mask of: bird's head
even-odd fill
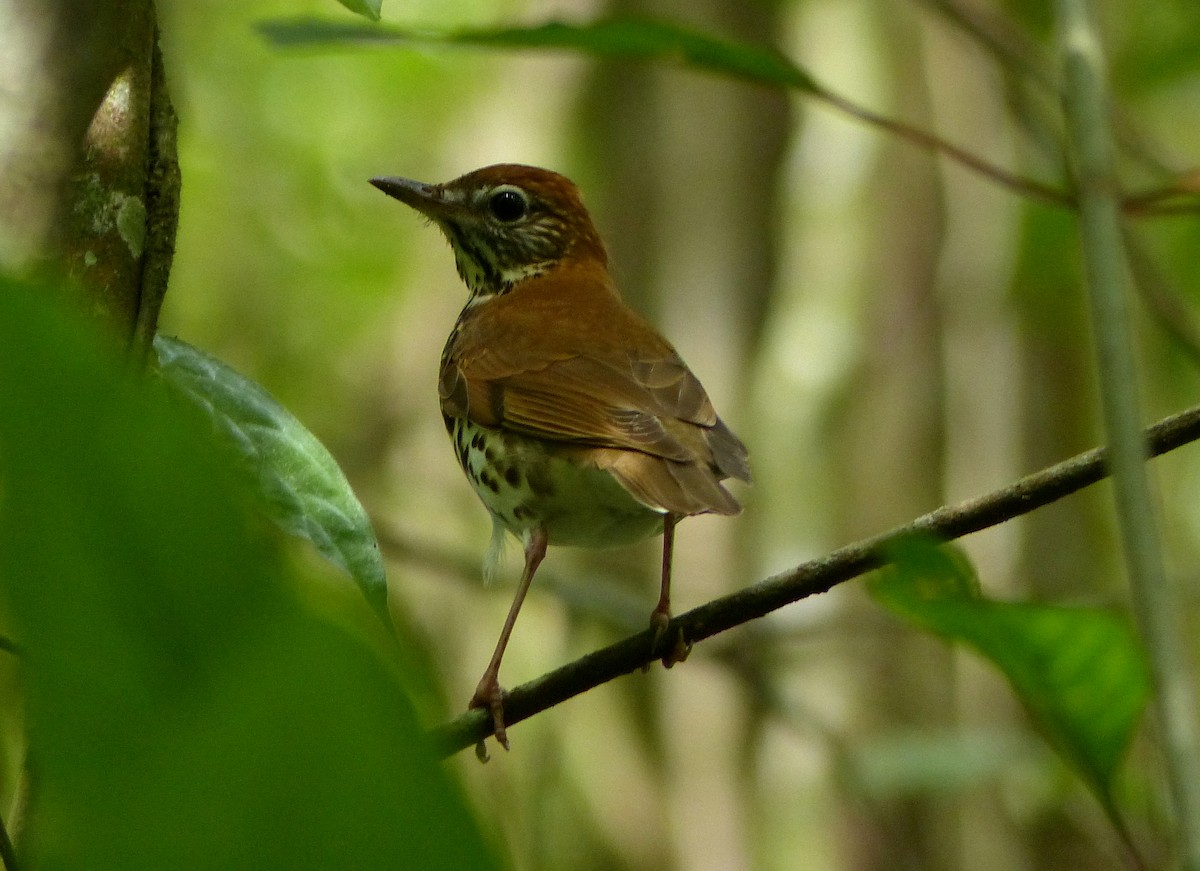
[[[545,272],[567,258],[599,259],[602,264],[607,260],[603,245],[573,183],[560,174],[540,168],[511,164],[485,167],[443,184],[427,184],[400,177],[378,177],[370,180],[374,186],[418,211],[439,226],[453,247],[458,272],[470,290],[473,298],[503,293],[523,279]]]

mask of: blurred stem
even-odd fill
[[[1183,635],[1177,618],[1182,606],[1167,579],[1161,553],[1152,497],[1145,467],[1146,451],[1140,432],[1136,369],[1128,313],[1128,267],[1123,240],[1103,52],[1087,0],[1056,0],[1063,79],[1063,102],[1068,135],[1068,151],[1076,173],[1084,267],[1090,293],[1107,438],[1109,443],[1118,518],[1135,611],[1157,690],[1155,699],[1183,866],[1191,871],[1200,871],[1200,734],[1197,730],[1195,696]]]

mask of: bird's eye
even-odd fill
[[[525,216],[528,211],[528,201],[519,191],[511,189],[503,189],[493,194],[490,199],[489,206],[492,213],[498,220],[508,223],[516,221]]]

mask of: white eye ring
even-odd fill
[[[529,202],[526,193],[516,186],[507,185],[498,188],[491,192],[488,199],[488,208],[491,214],[498,220],[504,223],[514,223],[527,215],[529,211]]]

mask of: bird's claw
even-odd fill
[[[693,647],[693,643],[685,639],[683,631],[679,630],[676,635],[674,642],[670,650],[663,656],[661,661],[664,667],[670,669],[673,665],[684,662],[689,657]]]
[[[493,734],[497,742],[508,752],[510,748],[507,736],[503,702],[505,692],[493,678],[490,682],[485,678],[477,688],[468,705],[469,710],[482,708],[490,712],[493,725]],[[490,758],[483,739],[476,744],[475,753],[478,761],[486,763]]]
[[[675,664],[685,661],[690,654],[693,644],[685,639],[682,628],[676,632],[674,641],[670,649],[660,658],[664,667],[669,669]],[[662,639],[670,629],[671,617],[669,612],[656,609],[651,615],[650,623],[653,633],[651,651],[659,649]],[[648,663],[645,669],[650,668]]]

